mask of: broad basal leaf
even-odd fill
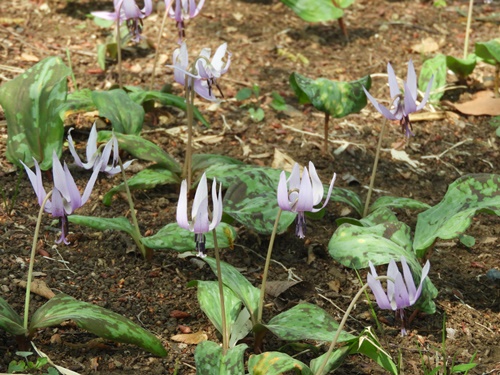
[[[86,88],[81,90],[75,91],[69,94],[66,101],[60,105],[59,110],[59,114],[62,120],[73,114],[83,112],[91,111],[97,109],[92,99],[92,91]]]
[[[132,101],[123,89],[117,89],[109,91],[92,91],[92,99],[98,110],[100,116],[105,117],[110,121],[116,133],[139,135],[142,129],[145,112],[142,106]]]
[[[205,341],[197,345],[195,352],[196,375],[245,375],[244,364],[244,360],[243,356],[247,346],[246,344],[241,344],[233,348],[230,348],[224,356],[222,353],[222,347],[217,343],[210,341]]]
[[[186,111],[186,107],[185,98],[174,95],[173,94],[156,91],[147,91],[135,86],[126,86],[126,89],[132,91],[128,93],[129,96],[135,103],[142,104],[147,101],[152,100],[158,101],[163,105],[167,105],[176,107]],[[206,119],[202,115],[199,110],[195,106],[194,111],[194,115],[201,123],[207,127],[210,127],[210,125]]]
[[[199,280],[194,283],[189,283],[189,286],[197,286],[197,296],[200,307],[218,331],[222,334],[222,324],[220,299],[218,281],[203,281]],[[234,323],[239,315],[242,307],[242,302],[231,289],[226,286],[223,286],[224,300],[227,330],[230,332]]]
[[[250,313],[254,323],[256,322],[257,312],[260,294],[260,290],[252,285],[236,268],[225,262],[221,262],[222,281],[227,286],[233,290],[233,291],[241,300]],[[203,258],[209,265],[214,273],[217,274],[215,259],[210,257]]]
[[[313,375],[313,373],[308,366],[285,353],[275,352],[266,352],[262,354],[250,356],[248,363],[248,368],[250,375],[279,375],[291,372],[292,370],[294,374],[309,375]]]
[[[22,319],[4,299],[0,297],[0,327],[9,333],[16,336],[21,335],[25,335],[26,331],[24,328]]]
[[[193,154],[192,157],[192,168],[191,168],[193,172],[200,171],[204,171],[210,167],[216,164],[239,165],[245,164],[241,161],[228,156],[215,154]]]
[[[137,135],[114,133],[119,143],[119,148],[125,150],[133,156],[139,159],[156,162],[159,166],[167,168],[174,173],[179,174],[181,170],[179,163],[171,156],[160,147],[153,143]],[[106,142],[112,137],[112,132],[108,131],[100,131],[98,134],[98,142]]]
[[[59,108],[66,99],[67,91],[67,77],[71,72],[59,57],[48,57],[14,79],[3,84],[0,88],[0,104],[3,108],[7,122],[8,137],[7,142],[7,157],[12,163],[20,166],[19,159],[31,168],[34,164],[33,157],[38,161],[42,170],[51,169],[53,150],[60,156],[62,152],[63,134],[63,122],[59,114]]]
[[[38,329],[58,325],[65,321],[70,320],[74,321],[79,327],[91,332],[100,337],[114,341],[136,345],[158,356],[166,356],[167,353],[160,340],[152,334],[126,318],[102,307],[77,300],[65,294],[58,294],[37,310],[33,316],[28,331],[33,332]]]
[[[69,215],[67,220],[71,223],[86,226],[100,231],[111,230],[123,231],[127,233],[133,237],[135,234],[134,228],[126,217],[107,218],[91,216],[73,215]]]
[[[446,83],[446,56],[442,54],[439,54],[434,57],[425,61],[422,66],[422,67],[418,81],[418,86],[419,90],[425,92],[432,76],[433,78],[433,82],[431,88],[430,101],[438,101],[443,96],[444,92],[443,88],[445,87]]]
[[[454,72],[457,76],[462,78],[466,77],[472,73],[476,65],[477,60],[475,54],[469,54],[466,59],[457,58],[453,56],[447,55],[446,58],[446,64],[448,68]]]
[[[333,371],[339,367],[343,362],[348,355],[350,351],[350,346],[346,345],[339,348],[333,351],[329,357],[326,365],[321,373],[318,372],[325,358],[328,353],[325,353],[319,357],[315,358],[316,359],[311,360],[310,367],[315,375],[325,375]]]
[[[159,185],[172,184],[180,184],[181,181],[179,176],[168,169],[153,166],[153,167],[145,169],[132,176],[127,180],[128,186],[130,190],[142,190],[151,189]],[[108,206],[111,205],[112,198],[116,193],[126,191],[124,182],[112,188],[103,196],[103,203]]]
[[[363,225],[375,225],[362,227],[349,224],[342,224],[334,233],[328,245],[329,252],[332,257],[345,266],[356,269],[368,267],[370,260],[374,265],[388,264],[391,259],[400,260],[401,256],[405,257],[414,275],[421,275],[422,268],[412,249],[410,229],[406,224],[396,221],[383,222],[379,224],[374,223],[380,221],[369,218],[378,216],[382,208],[362,220]],[[437,291],[428,277],[424,283],[422,294],[418,304],[426,313],[435,313],[435,307],[433,300],[437,296]]]
[[[470,225],[473,217],[479,212],[483,212],[493,214],[500,215],[500,175],[494,174],[471,174],[460,178],[450,185],[447,192],[441,202],[435,206],[419,214],[418,217],[413,245],[413,249],[419,258],[423,258],[428,250],[437,238],[446,239],[456,238],[463,234]]]
[[[182,252],[195,250],[196,245],[194,239],[194,234],[186,229],[179,227],[177,223],[170,223],[165,226],[154,235],[149,237],[143,237],[141,240],[144,245],[152,249],[159,250],[172,250]],[[231,226],[225,223],[221,223],[216,227],[217,240],[219,248],[233,248],[237,233],[235,229]],[[213,234],[210,232],[205,235],[206,239],[205,245],[206,249],[214,249]]]
[[[353,113],[358,112],[365,107],[367,103],[367,99],[362,88],[364,86],[368,91],[371,86],[371,78],[369,75],[355,81],[347,82],[342,82],[332,81],[325,78],[319,78],[315,80],[306,77],[294,72],[290,77],[290,84],[298,98],[300,103],[311,103],[318,110],[326,113],[335,118],[341,118]]]
[[[489,64],[493,65],[500,64],[500,38],[496,38],[486,42],[479,42],[475,44],[475,54],[484,61]]]
[[[332,341],[335,335],[339,325],[332,317],[319,307],[313,304],[305,303],[301,303],[271,319],[265,326],[278,337],[284,340],[303,340]],[[356,337],[346,332],[342,331],[337,342],[343,342]]]
[[[382,196],[375,201],[370,207],[369,211],[373,212],[383,207],[386,207],[400,209],[405,209],[422,210],[430,208],[428,204],[409,198],[396,197],[386,196]]]
[[[302,20],[309,22],[323,22],[337,19],[342,17],[344,12],[333,4],[331,0],[280,0],[286,5],[292,9]]]

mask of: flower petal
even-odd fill
[[[83,206],[88,200],[90,196],[98,176],[99,171],[100,172],[103,161],[102,160],[98,160],[96,164],[93,172],[86,186],[82,196],[81,199],[80,206]]]
[[[311,180],[307,168],[304,167],[300,186],[299,193],[298,201],[296,205],[295,210],[300,212],[309,211],[313,210],[313,194]]]
[[[289,194],[287,186],[286,175],[285,171],[281,171],[280,178],[277,191],[277,199],[279,207],[283,210],[287,211],[291,211],[292,207],[289,200]]]
[[[208,232],[210,228],[209,224],[208,213],[208,195],[203,200],[199,201],[196,212],[196,215],[193,215],[192,220],[191,227],[193,232],[199,234]]]
[[[415,101],[415,99],[411,96],[413,95],[409,95],[405,94],[408,92],[408,94],[410,89],[407,84],[406,82],[404,85],[405,86],[404,105],[404,115],[408,115],[411,113],[416,112],[417,108]]]
[[[208,190],[206,174],[204,172],[198,184],[193,203],[192,212],[192,216],[193,221],[198,215],[198,210],[204,208],[204,212],[207,212],[207,216],[208,214]],[[205,204],[206,208],[202,207]],[[208,222],[208,216],[207,220]]]
[[[397,80],[397,78],[393,69],[390,63],[387,64],[388,80],[390,91],[390,95],[392,99],[393,99],[401,94],[401,93]]]
[[[428,259],[427,261],[423,268],[422,272],[419,286],[413,298],[410,297],[410,303],[413,304],[417,301],[420,296],[422,290],[423,284],[423,283],[429,272],[430,268],[430,263]]]
[[[179,197],[176,214],[176,219],[179,226],[185,229],[189,229],[190,227],[187,214],[188,205],[187,200],[187,180],[182,180],[181,187]]]
[[[36,174],[26,165],[20,160],[21,164],[23,165],[31,183],[38,200],[39,205],[41,206],[47,194],[43,186],[41,171],[37,160],[33,157],[36,173]],[[48,209],[48,205],[46,205],[45,211],[50,212]]]
[[[323,197],[324,193],[324,189],[313,163],[310,160],[309,165],[309,173],[312,183],[312,188],[313,206],[315,206],[320,203]]]
[[[372,273],[368,273],[367,278],[367,282],[373,293],[377,302],[377,305],[382,309],[392,309],[392,308],[387,295],[382,286],[380,280],[375,280],[378,276],[372,263],[370,261],[369,263]]]
[[[399,120],[391,111],[381,104],[377,102],[375,98],[363,87],[365,94],[377,111],[378,111],[385,117],[390,120]]]
[[[416,288],[410,268],[408,265],[404,256],[401,256],[401,261],[405,283],[407,287],[410,301],[412,300],[416,293]]]
[[[427,86],[425,94],[420,104],[418,105],[416,109],[417,111],[422,109],[424,107],[428,100],[430,95],[430,93],[434,78],[434,75],[433,75],[430,80]]]
[[[222,214],[223,210],[222,205],[222,191],[221,193],[222,184],[220,184],[218,194],[217,193],[217,188],[216,179],[214,178],[212,186],[212,199],[213,205],[212,220],[209,226],[210,231],[214,229],[214,228],[218,226],[222,218]]]
[[[394,300],[396,305],[396,309],[402,309],[407,307],[410,306],[408,291],[404,280],[402,274],[398,272],[398,273],[395,280],[395,285]]]
[[[417,79],[415,69],[412,60],[410,59],[408,63],[407,73],[407,77],[405,91],[405,97],[409,95],[410,94],[414,102],[416,101],[417,97]]]

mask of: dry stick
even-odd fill
[[[369,286],[369,284],[365,284],[358,292],[353,299],[350,304],[344,315],[342,320],[338,327],[334,337],[322,363],[320,367],[316,372],[315,375],[322,375],[325,368],[336,344],[338,339],[347,320],[358,299],[365,291]],[[394,282],[393,278],[386,276],[379,276],[374,280],[390,280]]]
[[[117,36],[116,34],[117,42],[117,48],[118,68],[118,78],[119,88],[121,89],[123,88],[122,79],[122,64],[121,45],[120,24],[120,17],[118,16],[116,23],[117,26],[116,29]],[[123,7],[123,1],[117,12],[118,15],[120,15],[121,9],[122,5]]]
[[[168,13],[172,5],[173,1],[170,1],[168,6],[165,10],[165,12],[159,32],[157,41],[155,54],[150,84],[149,87],[150,92],[153,88],[154,81],[156,68],[159,56],[159,51],[161,40],[162,35],[166,22],[167,16],[168,18]]]
[[[369,188],[367,196],[363,213],[363,217],[367,216],[374,185],[379,158],[380,157],[381,145],[385,129],[385,124],[386,126],[387,119],[384,118],[384,119],[380,133],[378,142],[376,152],[375,158],[372,170],[372,175],[371,175]]]
[[[467,20],[465,37],[463,58],[466,59],[468,50],[469,40],[470,29],[472,17],[473,3],[474,0],[470,0],[469,3],[468,15]]]
[[[223,287],[221,266],[220,265],[220,257],[216,233],[216,228],[214,228],[212,232],[213,232],[214,245],[215,249],[216,263],[218,283],[219,289],[221,309],[222,327],[222,335],[223,341],[222,354],[225,355],[229,347],[228,344],[229,340],[227,328],[225,307]]]
[[[42,218],[46,204],[48,200],[52,194],[52,189],[46,196],[41,204],[34,234],[32,247],[30,257],[30,261],[27,279],[26,292],[25,302],[24,321],[24,327],[26,331],[28,328],[28,319],[30,299],[31,285],[33,276],[34,260],[39,234]]]
[[[325,156],[328,152],[328,145],[329,127],[329,121],[330,115],[329,113],[325,113],[324,132],[324,138],[323,153]]]
[[[265,265],[262,282],[259,301],[257,320],[260,323],[262,320],[263,308],[265,292],[267,277],[270,264],[273,247],[282,210],[283,209],[279,208],[273,229],[269,244],[268,249]]]
[[[185,88],[186,96],[186,106],[188,129],[188,137],[186,150],[186,154],[183,173],[184,177],[186,177],[187,181],[188,190],[191,189],[192,165],[192,137],[193,129],[192,131],[193,123],[194,91],[194,83],[192,78],[186,74],[185,79],[186,84]]]

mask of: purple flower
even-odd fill
[[[414,112],[421,110],[425,105],[429,97],[430,91],[434,76],[430,79],[423,99],[419,105],[416,104],[417,94],[417,79],[412,60],[410,60],[408,64],[407,79],[404,83],[404,96],[400,91],[394,71],[390,63],[387,64],[388,78],[391,98],[393,102],[394,109],[390,110],[376,101],[367,90],[363,87],[365,94],[377,110],[385,117],[390,120],[399,120],[403,132],[407,138],[413,135],[411,123],[409,119],[409,115]]]
[[[100,166],[98,163],[86,187],[82,196],[68,168],[66,163],[62,166],[54,150],[53,157],[53,179],[54,185],[51,200],[48,200],[45,206],[45,211],[60,219],[62,233],[60,238],[55,242],[69,244],[66,238],[68,230],[68,225],[67,216],[71,214],[77,209],[84,205],[89,198],[99,172]],[[40,168],[36,160],[34,159],[36,174],[22,162],[37,196],[40,206],[47,195],[43,186],[41,172]]]
[[[144,8],[139,10],[139,8],[134,0],[114,0],[114,12],[100,11],[91,12],[92,15],[96,17],[117,22],[118,20],[121,25],[125,20],[129,31],[133,37],[132,39],[136,42],[140,41],[143,23],[142,24],[142,19],[150,15],[153,9],[152,0],[144,0]]]
[[[387,280],[387,294],[384,290],[380,281],[376,279],[378,276],[374,266],[370,260],[369,264],[371,271],[367,276],[367,282],[375,297],[378,305],[382,309],[387,309],[399,312],[401,320],[403,321],[405,308],[413,305],[418,299],[421,293],[423,283],[428,274],[430,267],[428,260],[423,268],[419,285],[417,290],[415,285],[411,271],[403,255],[401,261],[403,272],[403,276],[398,268],[394,259],[391,260],[388,267],[387,276],[393,280]],[[402,331],[402,335],[406,335],[406,331],[403,325]]]
[[[170,7],[170,5],[174,0],[165,0],[166,7],[169,9],[169,15],[171,18],[176,20],[179,33],[179,37],[180,41],[186,36],[184,31],[185,27],[184,21],[191,19],[197,16],[201,10],[204,4],[205,0],[200,0],[197,6],[194,0],[175,0],[175,7]]]
[[[96,125],[95,122],[91,129],[87,143],[86,154],[87,162],[83,163],[77,153],[71,135],[72,128],[69,130],[67,139],[68,141],[69,150],[74,159],[76,165],[85,169],[91,169],[100,164],[100,171],[112,176],[120,172],[120,168],[118,158],[119,158],[118,151],[119,151],[117,138],[113,134],[111,138],[104,147],[101,153],[97,146],[97,134]],[[124,170],[129,167],[133,160],[124,163],[123,166]],[[108,166],[112,151],[113,153],[113,157],[111,162]]]
[[[217,99],[213,94],[213,88],[215,85],[223,97],[223,95],[217,83],[217,79],[223,74],[227,72],[231,61],[231,53],[227,52],[227,47],[227,43],[224,43],[218,47],[212,59],[210,61],[211,50],[207,48],[202,49],[199,55],[196,59],[193,67],[189,67],[189,59],[187,47],[184,41],[180,47],[175,50],[173,54],[173,65],[169,66],[174,68],[174,79],[178,84],[185,85],[186,74],[188,77],[188,89],[193,85],[195,91],[202,97],[211,101],[217,101]],[[222,61],[227,53],[228,57],[225,63]]]
[[[336,177],[335,172],[332,178],[326,198],[323,205],[318,208],[313,208],[320,203],[324,194],[324,188],[318,176],[315,168],[312,162],[309,162],[309,173],[305,166],[304,168],[301,180],[300,175],[300,168],[296,162],[293,168],[292,173],[287,181],[285,171],[281,172],[277,193],[278,206],[283,210],[297,213],[296,235],[301,238],[305,237],[306,226],[304,212],[317,212],[326,206],[331,194]]]
[[[192,221],[188,222],[187,210],[188,206],[187,197],[187,184],[186,179],[182,181],[176,216],[177,222],[179,226],[192,232],[194,232],[195,236],[196,247],[199,257],[206,257],[205,246],[205,238],[204,234],[214,229],[221,221],[223,209],[222,205],[221,184],[217,195],[217,188],[216,179],[213,180],[212,189],[212,199],[213,205],[212,218],[211,223],[209,218],[208,201],[208,192],[207,179],[204,172],[201,178],[196,191],[191,213]]]

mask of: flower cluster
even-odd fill
[[[179,31],[179,38],[180,42],[185,36],[185,21],[193,18],[197,16],[201,10],[204,4],[205,0],[200,0],[198,4],[196,4],[195,0],[175,0],[175,6],[173,7],[170,6],[174,0],[165,0],[166,5],[169,10],[169,16],[177,22],[177,26]]]

